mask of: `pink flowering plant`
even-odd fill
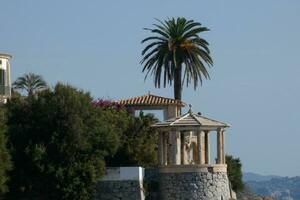
[[[120,103],[110,100],[104,99],[100,99],[100,98],[98,99],[93,101],[92,104],[95,108],[96,107],[104,109],[112,109],[118,111],[122,110],[126,110],[129,113],[133,113],[134,111],[134,109],[120,104]]]

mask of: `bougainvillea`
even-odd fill
[[[97,99],[92,102],[92,105],[95,107],[99,107],[105,109],[113,109],[119,111],[124,109],[125,110],[129,113],[134,113],[134,108],[130,107],[126,107],[126,106],[121,104],[117,102],[112,100],[102,99]]]
[[[125,107],[117,102],[110,100],[100,99],[96,99],[98,100],[95,100],[92,102],[93,106],[97,107],[101,107],[105,109],[110,108],[116,109],[118,110],[123,108]]]

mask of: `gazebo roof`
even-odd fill
[[[172,118],[165,121],[156,123],[157,124],[152,125],[152,127],[161,128],[170,128],[174,127],[180,128],[178,127],[193,128],[202,128],[200,127],[207,128],[215,129],[220,128],[224,128],[229,127],[229,125],[223,122],[215,120],[205,117],[200,114],[193,113],[190,108],[189,112],[183,115],[176,118]]]
[[[142,96],[133,97],[133,98],[117,100],[116,102],[122,105],[129,106],[164,106],[171,105],[182,106],[182,107],[186,105],[183,101],[170,98],[169,98],[158,96],[149,93]]]
[[[5,53],[1,53],[0,51],[0,58],[10,59],[13,57],[10,55]]]

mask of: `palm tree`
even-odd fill
[[[33,73],[27,73],[29,74],[25,74],[17,79],[13,84],[13,88],[19,90],[24,90],[26,91],[28,95],[32,95],[36,92],[44,89],[47,88],[47,83],[46,83],[41,75],[37,75]]]
[[[166,87],[167,83],[170,85],[174,84],[174,98],[181,100],[182,96],[182,87],[185,80],[187,87],[193,80],[194,89],[196,89],[199,81],[201,85],[203,77],[209,79],[209,74],[205,66],[205,62],[210,68],[213,64],[213,63],[208,46],[209,45],[207,41],[197,35],[210,29],[201,26],[201,24],[192,20],[187,20],[184,18],[180,17],[176,19],[172,18],[164,21],[157,20],[158,24],[153,24],[154,28],[153,29],[145,28],[155,35],[145,38],[141,43],[149,43],[143,50],[141,64],[144,65],[142,71],[146,73],[145,80],[150,73],[154,78],[155,87],[161,88],[161,77],[163,77],[163,86]],[[183,82],[182,80],[182,72],[184,72]]]

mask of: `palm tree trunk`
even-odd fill
[[[182,98],[182,68],[181,64],[178,64],[176,68],[175,67],[174,80],[174,98],[178,100],[181,100]]]

